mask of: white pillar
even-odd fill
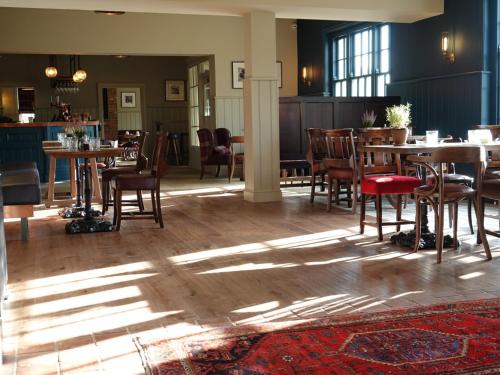
[[[245,14],[245,69],[244,92],[244,130],[245,152],[245,189],[244,196],[245,200],[255,202],[269,202],[281,200],[279,163],[280,159],[278,105],[279,90],[277,84],[276,53],[276,28],[274,12],[256,11]]]

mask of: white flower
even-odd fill
[[[386,112],[387,120],[389,123],[390,127],[395,128],[404,128],[408,126],[411,122],[411,103],[396,105],[386,108]]]

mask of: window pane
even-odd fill
[[[365,95],[368,96],[372,96],[372,79],[371,77],[367,77],[366,80],[366,86]]]
[[[351,96],[355,97],[358,96],[358,81],[357,79],[353,79],[351,85]]]
[[[385,25],[381,27],[381,42],[380,40],[381,49],[389,49],[389,25]]]
[[[388,84],[391,82],[390,78],[390,74],[386,74],[385,77],[385,83]]]
[[[385,96],[385,77],[384,75],[381,75],[377,76],[377,96]]]
[[[384,73],[389,71],[389,50],[385,50],[381,52],[381,72],[383,72]]]
[[[369,51],[369,31],[364,31],[362,34],[362,53],[368,53]]]
[[[360,76],[361,74],[361,64],[362,64],[361,60],[361,56],[356,56],[355,59],[354,66],[355,64],[354,71],[354,75],[356,76]]]
[[[342,60],[338,62],[338,79],[344,79],[345,77],[345,60]]]
[[[342,96],[347,96],[347,83],[348,82],[344,81],[342,83]]]
[[[367,75],[369,72],[369,58],[368,60],[369,55],[367,54],[363,55],[362,56],[362,73],[363,75]]]
[[[354,54],[356,55],[360,55],[361,53],[361,33],[356,33],[354,38],[355,52]]]
[[[338,59],[344,59],[345,57],[345,38],[343,38],[338,40]]]
[[[335,85],[335,96],[339,97],[340,95],[341,97],[341,84],[340,82],[336,82]]]
[[[359,81],[359,96],[363,97],[364,95],[365,97],[365,78],[360,78]]]

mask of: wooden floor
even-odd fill
[[[334,314],[381,310],[445,302],[500,297],[499,242],[492,240],[493,261],[485,263],[482,248],[474,246],[474,237],[467,234],[467,216],[460,215],[462,247],[457,251],[446,251],[442,265],[435,264],[435,251],[425,251],[415,254],[386,243],[376,243],[373,228],[364,237],[358,234],[358,217],[343,209],[336,208],[330,213],[326,213],[324,197],[311,206],[308,200],[308,188],[285,189],[282,203],[252,204],[242,200],[241,183],[226,184],[226,180],[209,177],[202,182],[189,169],[179,169],[162,183],[162,203],[166,228],[161,230],[151,221],[126,221],[120,232],[70,236],[64,234],[65,221],[56,217],[57,210],[39,210],[35,219],[30,221],[30,241],[19,241],[19,222],[6,223],[10,296],[4,312],[5,362],[1,374],[103,373],[116,374],[141,374],[145,371],[133,338],[157,336],[175,337],[222,326],[277,321],[288,322]],[[496,228],[499,223],[490,217],[487,224]],[[412,206],[404,212],[410,218],[414,212]]]

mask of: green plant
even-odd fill
[[[365,111],[362,116],[361,120],[362,124],[362,127],[365,128],[373,127],[374,124],[377,118],[377,116],[373,110],[371,111]]]
[[[78,139],[82,139],[85,135],[85,129],[81,126],[76,126],[74,129],[74,134]]]
[[[406,103],[408,104],[395,105],[386,108],[386,114],[387,120],[391,128],[407,128],[411,121],[411,103]]]

